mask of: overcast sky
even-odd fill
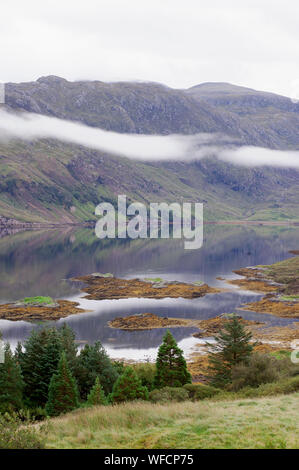
[[[0,49],[1,55],[0,82],[34,80],[41,76],[53,74],[72,80],[84,79],[109,81],[120,80],[141,80],[162,82],[172,87],[185,88],[207,81],[223,81],[282,94],[299,99],[299,0],[83,0],[2,0],[0,14]]]

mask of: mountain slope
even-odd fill
[[[262,142],[265,146],[275,148],[299,148],[299,103],[294,102],[289,98],[271,93],[258,91],[244,87],[240,87],[226,83],[204,83],[188,89],[186,93],[194,98],[200,103],[205,103],[214,106],[219,111],[232,113],[239,118],[240,132],[245,131],[252,139],[251,143]]]
[[[60,223],[70,223],[94,220],[94,207],[103,200],[115,203],[118,194],[127,194],[129,200],[138,200],[143,202],[164,201],[170,202],[179,201],[204,202],[206,220],[233,219],[279,220],[298,219],[299,171],[286,169],[239,167],[211,158],[192,163],[180,162],[160,162],[146,163],[108,154],[77,145],[46,139],[32,142],[22,141],[0,142],[0,216],[26,221]],[[274,148],[299,148],[298,125],[298,108],[290,99],[225,84],[205,84],[186,90],[174,90],[155,83],[134,83],[70,82],[58,77],[49,76],[30,83],[6,84],[6,108],[12,112],[27,111],[81,122],[87,125],[125,133],[167,134],[172,133],[191,134],[201,132],[220,133],[235,137],[241,142],[253,145],[263,145]],[[276,128],[270,123],[279,117],[284,121],[284,127]],[[269,102],[265,107],[264,94]],[[291,136],[287,140],[285,128]],[[244,115],[238,111],[239,107],[244,110]]]

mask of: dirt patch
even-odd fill
[[[201,297],[208,293],[218,293],[222,290],[210,287],[206,284],[199,285],[195,284],[189,284],[175,281],[169,282],[151,282],[139,279],[122,279],[111,277],[99,277],[92,275],[75,278],[87,284],[82,290],[88,294],[85,298],[94,300],[111,299],[138,298],[153,298],[160,299],[168,297],[171,298],[179,298],[179,297],[192,299],[193,298]]]
[[[67,317],[67,316],[79,313],[82,313],[86,310],[76,307],[79,305],[77,302],[73,302],[65,300],[59,300],[55,302],[55,306],[35,306],[31,305],[25,306],[18,306],[14,304],[6,304],[0,305],[0,319],[3,319],[13,321],[43,321],[56,320]]]

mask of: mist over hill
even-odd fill
[[[289,98],[223,83],[205,83],[186,90],[176,90],[157,83],[138,83],[130,82],[108,83],[97,81],[69,82],[59,76],[40,77],[36,82],[6,84],[6,105],[0,105],[1,110],[18,115],[24,112],[72,121],[94,128],[125,134],[169,136],[175,134],[186,136],[201,135],[223,136],[241,146],[251,146],[255,164],[243,166],[241,153],[237,164],[219,159],[216,154],[190,160],[182,158],[147,161],[132,160],[119,153],[90,147],[75,140],[73,142],[53,137],[0,139],[0,216],[25,221],[64,223],[94,220],[94,206],[104,200],[115,202],[118,194],[127,194],[129,200],[137,200],[147,203],[157,201],[181,201],[204,202],[205,220],[241,219],[266,220],[298,220],[299,171],[282,162],[281,167],[259,165],[259,147],[287,152],[299,150],[299,105]]]

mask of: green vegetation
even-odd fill
[[[107,395],[112,392],[113,386],[119,375],[117,371],[100,342],[96,342],[92,345],[85,345],[78,356],[77,367],[74,375],[77,381],[81,399],[86,400],[89,393],[97,378],[98,377],[105,394]]]
[[[209,355],[211,383],[217,387],[223,387],[232,381],[232,369],[238,364],[243,363],[247,364],[254,347],[250,343],[252,335],[246,331],[242,324],[236,315],[233,315],[225,325],[223,329],[215,337],[215,344],[210,344],[211,353]]]
[[[95,383],[91,389],[89,394],[87,398],[87,404],[91,406],[100,405],[105,405],[107,404],[107,400],[104,393],[99,380],[98,376],[95,381]]]
[[[164,387],[159,389],[154,389],[151,393],[150,391],[149,399],[154,403],[168,403],[173,401],[178,402],[186,401],[189,399],[189,395],[187,390],[186,390],[182,387]]]
[[[58,330],[49,327],[33,331],[23,347],[18,343],[14,356],[6,345],[4,364],[0,364],[0,432],[7,423],[6,442],[0,437],[0,448],[41,448],[46,441],[46,447],[71,448],[91,448],[96,444],[97,448],[155,448],[198,447],[217,448],[250,447],[263,448],[290,447],[298,442],[291,437],[299,412],[294,409],[299,390],[299,368],[289,360],[286,354],[276,356],[253,354],[248,345],[250,338],[236,316],[232,316],[218,336],[217,344],[211,356],[211,368],[215,374],[209,384],[192,384],[185,360],[172,335],[167,331],[159,350],[156,364],[136,364],[132,367],[124,367],[122,362],[112,363],[100,343],[85,346],[78,355],[73,331],[65,325]],[[30,423],[34,420],[42,420],[47,416],[55,417],[45,429],[38,423],[38,437]],[[288,414],[274,413],[275,405]],[[282,421],[282,416],[286,417],[287,421]]]
[[[280,300],[287,301],[295,301],[299,300],[299,295],[290,295],[286,296],[282,296],[281,295]]]
[[[10,346],[7,344],[4,351],[4,364],[0,363],[0,413],[21,409],[23,406],[23,392],[24,384],[22,376],[21,369],[16,359],[13,355],[11,351]]]
[[[187,383],[191,383],[191,376],[187,369],[187,365],[185,359],[184,359],[182,350],[178,347],[176,342],[170,331],[167,331],[159,348],[156,363],[156,373],[154,381],[155,388],[161,388],[166,386],[175,387],[179,387]]]
[[[69,369],[65,352],[62,352],[58,365],[57,372],[53,374],[49,385],[48,400],[46,406],[46,410],[49,416],[57,416],[61,414],[72,410],[78,407],[78,394],[77,385]]]
[[[44,435],[45,427],[38,430],[33,428],[29,423],[25,425],[15,413],[11,414],[7,413],[3,415],[0,414],[0,449],[40,449],[44,448],[45,444],[45,433]]]
[[[285,285],[281,290],[282,294],[287,297],[287,300],[295,300],[299,298],[299,256],[295,256],[269,266],[265,270],[265,276],[270,279],[276,282]]]
[[[123,373],[115,382],[111,396],[111,402],[117,403],[135,400],[139,399],[148,400],[148,389],[144,386],[142,386],[141,382],[136,373],[132,367],[126,367]]]
[[[220,389],[218,389],[214,387],[209,385],[197,384],[185,384],[183,389],[187,390],[189,395],[189,399],[194,400],[202,400],[206,399],[211,398],[220,393]]]
[[[61,341],[59,331],[55,328],[44,328],[39,330],[33,330],[30,336],[24,344],[24,351],[19,360],[25,384],[24,391],[24,395],[27,405],[31,407],[41,406],[45,406],[48,399],[48,389],[52,375],[56,372],[62,349]]]
[[[30,305],[34,305],[43,304],[47,305],[54,304],[54,302],[52,298],[51,297],[43,296],[36,296],[34,297],[27,297],[20,301],[22,303]]]
[[[259,387],[261,384],[274,382],[278,380],[282,369],[287,372],[290,361],[286,364],[275,358],[268,355],[253,354],[246,363],[243,362],[236,365],[232,368],[231,377],[232,381],[231,388],[234,390],[239,390],[247,386],[252,387]],[[286,366],[283,369],[282,365]]]
[[[148,362],[144,362],[146,363],[137,363],[132,365],[133,368],[141,382],[142,385],[147,387],[149,391],[153,390],[154,386],[154,382],[156,373],[156,368],[155,364]]]
[[[154,283],[163,282],[163,279],[158,277],[156,278],[145,278],[145,281],[148,281]]]

